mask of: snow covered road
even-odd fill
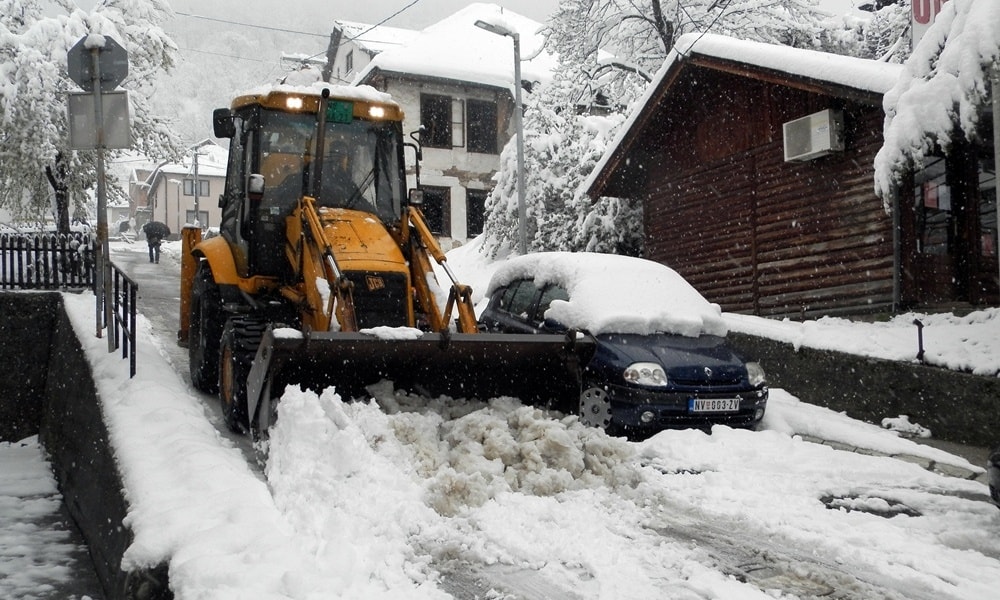
[[[763,430],[666,431],[640,444],[609,437],[568,418],[499,398],[487,403],[396,395],[386,387],[371,389],[372,401],[345,403],[334,392],[286,391],[262,471],[220,430],[215,400],[193,392],[172,360],[175,331],[140,317],[139,374],[128,381],[127,366],[92,335],[93,304],[86,297],[66,299],[95,371],[133,500],[129,523],[138,535],[126,558],[140,565],[168,561],[176,598],[494,598],[617,599],[663,597],[682,599],[805,598],[993,599],[1000,576],[1000,513],[988,500],[983,482],[944,475],[889,455],[909,455],[974,473],[982,469],[958,457],[900,438],[897,434],[797,400],[784,390],[774,390]],[[847,451],[808,441],[819,438],[872,452]]]

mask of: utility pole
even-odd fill
[[[997,239],[994,246],[994,254],[998,260],[998,295],[1000,295],[1000,63],[994,63],[991,73],[993,132],[994,174],[994,200],[997,221],[995,227]],[[997,304],[1000,305],[1000,297]]]
[[[193,155],[194,199],[194,219],[193,224],[201,228],[200,219],[200,213],[199,206],[200,202],[199,189],[200,185],[199,178],[198,147],[196,146],[193,150]]]

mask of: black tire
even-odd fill
[[[251,319],[237,317],[228,320],[222,334],[219,363],[219,394],[224,421],[231,430],[238,433],[246,433],[249,429],[249,421],[247,395],[247,380],[261,340],[264,325]]]
[[[217,393],[219,376],[218,372],[220,344],[223,326],[223,316],[220,291],[215,282],[207,261],[202,260],[192,282],[188,341],[190,377],[195,388],[204,392],[212,394]]]

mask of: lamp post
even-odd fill
[[[523,109],[521,91],[520,47],[519,34],[503,24],[477,20],[475,26],[495,34],[512,38],[514,51],[514,80],[515,102],[515,120],[517,140],[516,144],[517,158],[517,170],[516,177],[518,210],[519,251],[521,255],[527,254],[526,226],[526,214],[524,186],[523,126],[522,119]]]

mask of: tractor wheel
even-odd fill
[[[579,410],[580,422],[587,426],[607,430],[611,424],[611,406],[609,396],[604,388],[598,384],[591,382],[584,382],[583,390],[580,395]]]
[[[222,335],[219,365],[219,393],[224,420],[233,432],[244,433],[250,429],[247,396],[247,380],[262,337],[264,325],[251,319],[239,317],[228,320]]]
[[[193,279],[191,297],[188,344],[189,354],[189,366],[192,383],[196,389],[212,394],[218,392],[218,372],[220,343],[223,326],[223,313],[221,307],[221,296],[207,261],[202,261]]]

